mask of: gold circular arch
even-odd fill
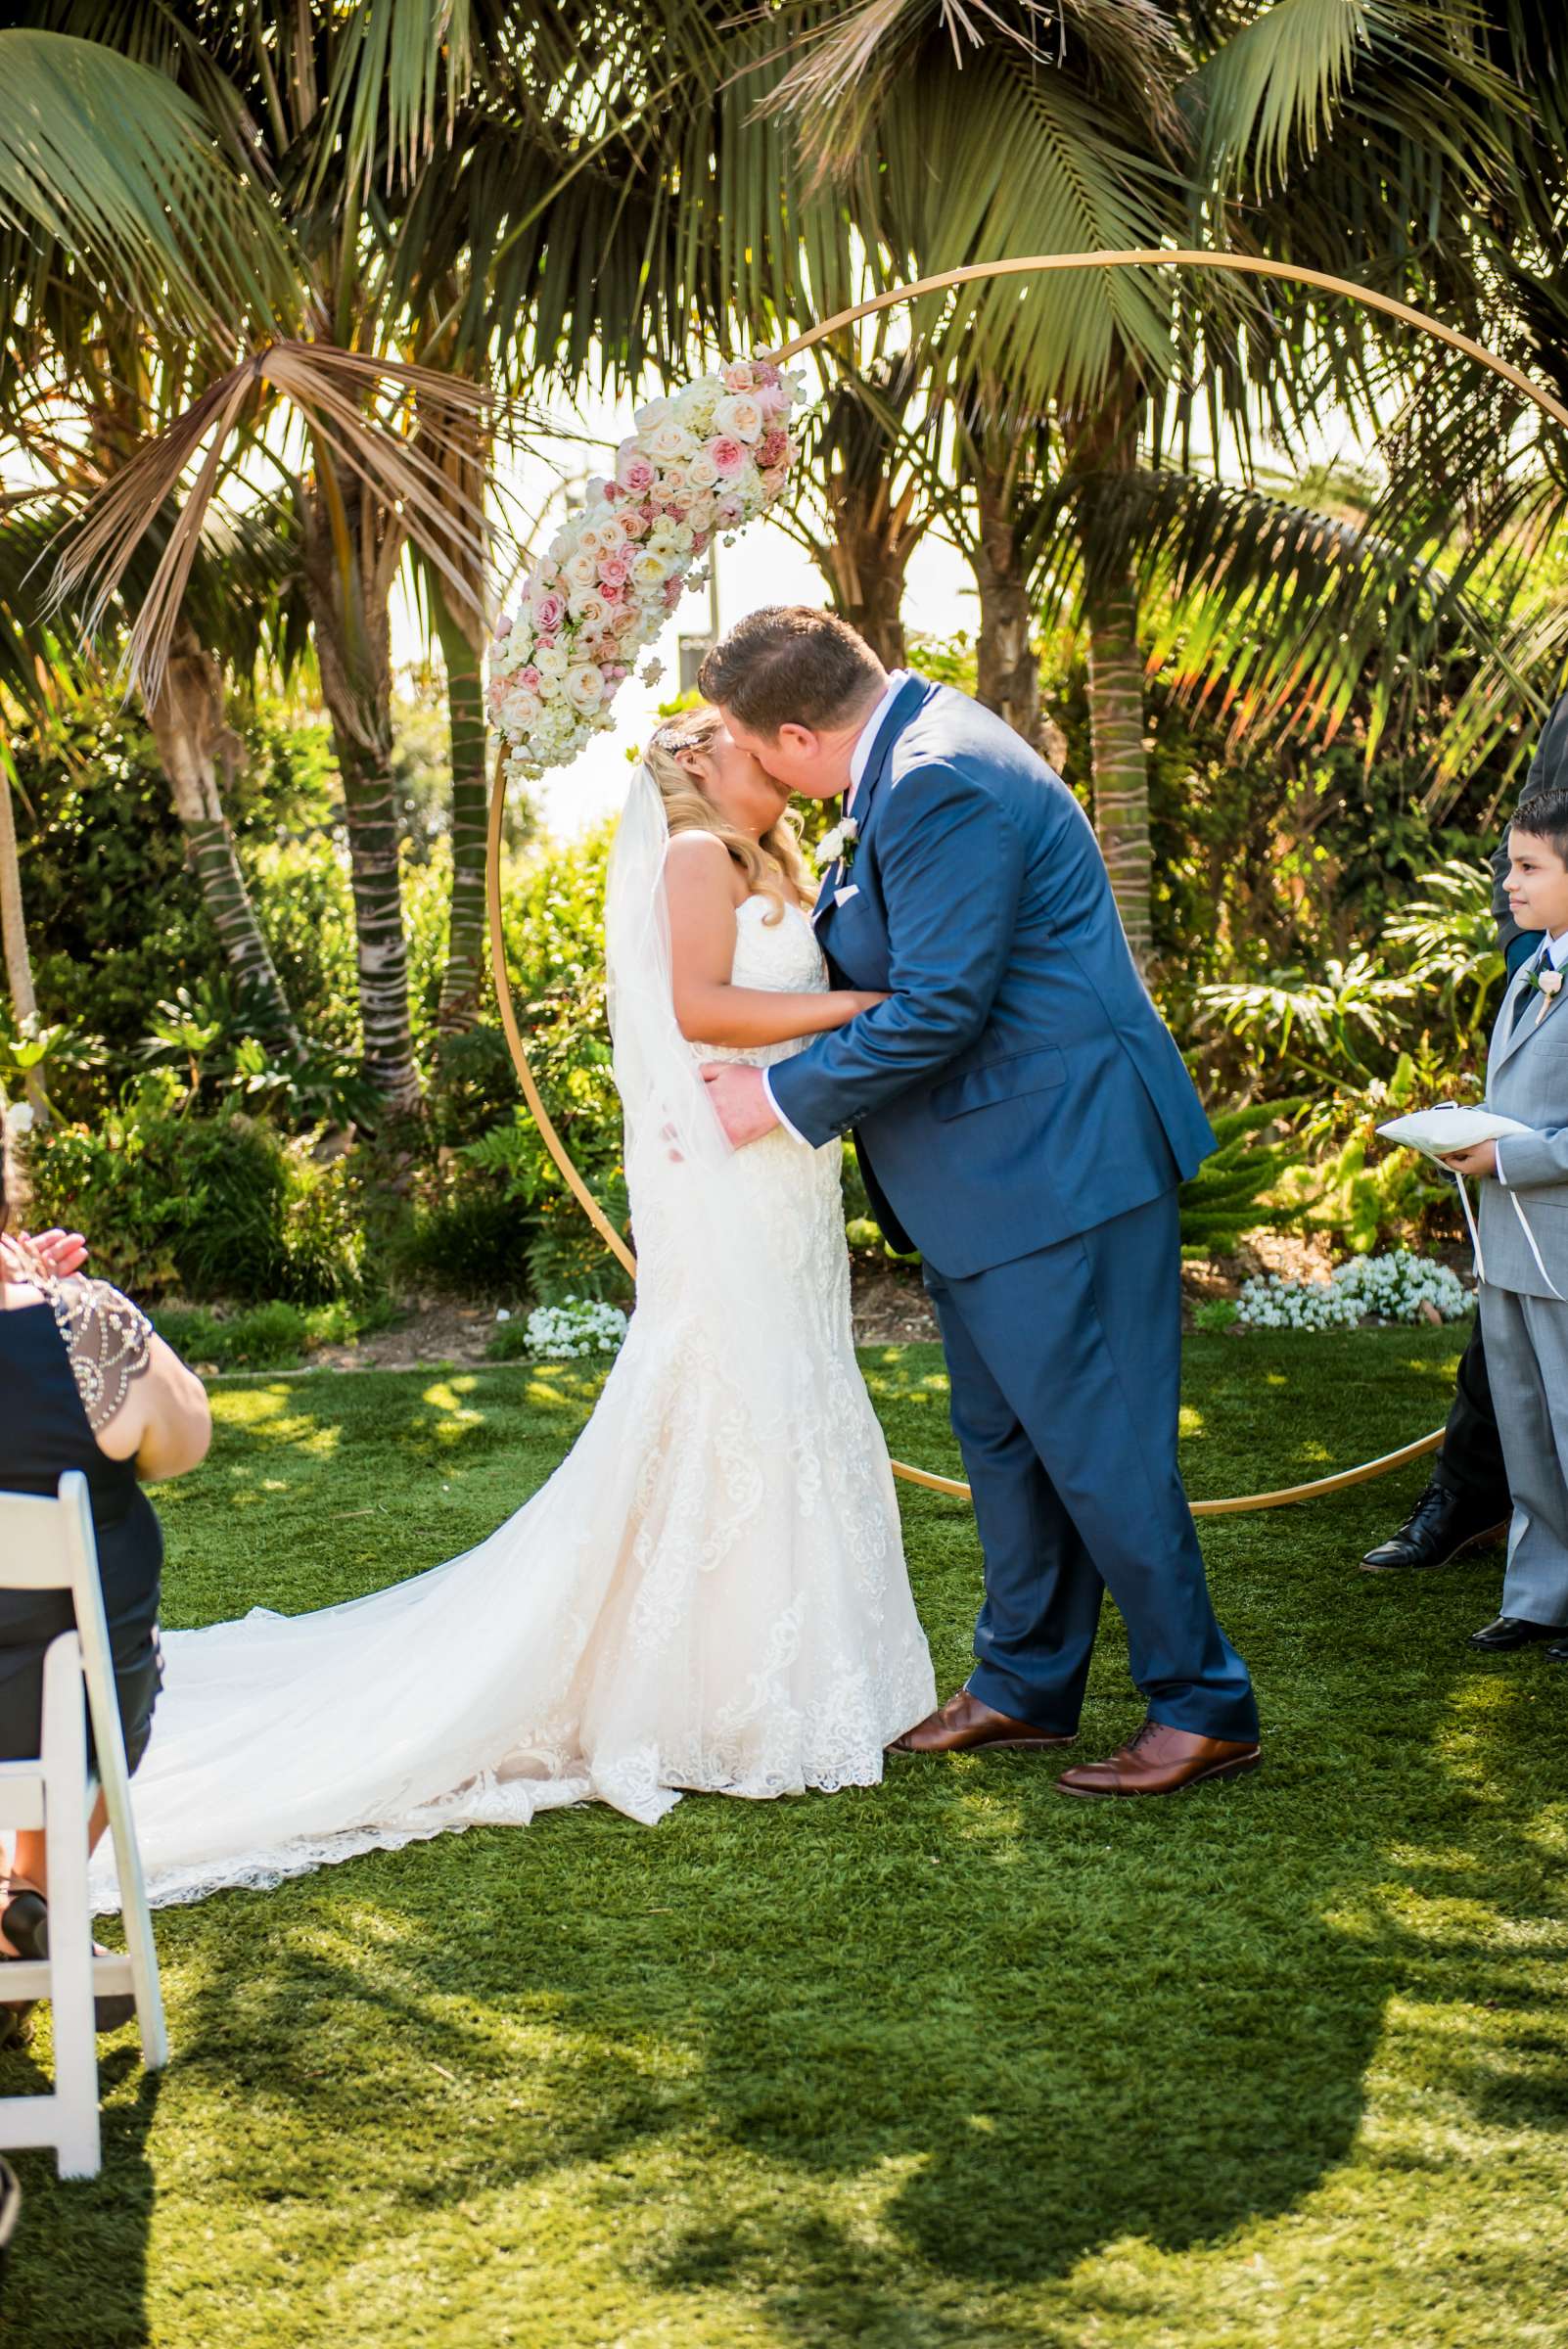
[[[1397,320],[1463,353],[1502,379],[1561,424],[1568,427],[1568,408],[1527,375],[1466,335],[1398,299],[1327,273],[1265,257],[1192,249],[1160,248],[1045,254],[973,264],[890,290],[841,312],[764,355],[780,364],[860,319],[922,297],[988,280],[1095,268],[1196,268],[1285,280],[1346,298]],[[610,1252],[634,1276],[635,1258],[595,1200],[566,1149],[538,1091],[518,1024],[504,951],[500,873],[505,789],[504,752],[495,762],[488,822],[486,879],[491,969],[504,1032],[525,1098],[557,1168]],[[1438,1449],[1445,1432],[1441,1427],[1407,1446],[1343,1472],[1272,1492],[1193,1502],[1194,1516],[1216,1516],[1286,1505],[1373,1480]],[[972,1498],[968,1484],[894,1460],[893,1473],[901,1480],[955,1497]]]

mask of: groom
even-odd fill
[[[849,625],[802,606],[755,612],[707,656],[699,682],[736,741],[781,785],[821,801],[845,794],[846,851],[823,884],[814,922],[836,983],[888,993],[890,1000],[766,1071],[729,1063],[704,1070],[717,1115],[737,1148],[779,1127],[813,1146],[853,1128],[870,1197],[894,1245],[920,1249],[950,1372],[952,1420],[967,1469],[985,1559],[985,1590],[968,1685],[897,1743],[916,1753],[1067,1744],[1076,1732],[1104,1589],[1122,1610],[1147,1721],[1109,1760],[1070,1768],[1057,1784],[1077,1796],[1156,1795],[1251,1769],[1259,1759],[1257,1711],[1246,1669],[1217,1624],[1176,1459],[1180,1344],[1177,1188],[1214,1144],[1185,1069],[1132,964],[1092,830],[1067,788],[1005,723],[958,692],[883,667]]]

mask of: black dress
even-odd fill
[[[131,1381],[148,1368],[150,1325],[143,1313],[105,1282],[75,1278],[57,1282],[51,1302],[0,1312],[0,1490],[52,1497],[64,1472],[79,1468],[87,1479],[127,1758],[133,1770],[145,1750],[161,1675],[157,1627],[162,1548],[161,1528],[129,1461],[113,1460],[100,1450],[94,1434],[117,1409]],[[47,1645],[73,1621],[69,1595],[0,1589],[0,1760],[36,1756],[41,1732],[42,1662]]]

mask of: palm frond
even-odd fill
[[[413,539],[461,602],[472,603],[477,594],[468,541],[484,530],[483,502],[453,485],[472,454],[474,423],[493,405],[487,390],[456,376],[317,344],[277,343],[208,387],[191,408],[139,452],[92,500],[59,559],[53,589],[55,607],[82,598],[82,623],[89,636],[97,631],[137,549],[195,464],[195,484],[181,499],[154,576],[127,634],[126,661],[145,693],[157,691],[209,508],[244,421],[270,396],[293,412],[325,455],[397,516],[397,539]]]
[[[162,74],[94,42],[44,29],[0,28],[0,219],[13,229],[52,241],[99,282],[113,283],[128,303],[155,311],[172,311],[210,345],[231,351],[247,331],[285,330],[297,311],[299,270],[289,239],[255,190],[215,152],[200,113]]]

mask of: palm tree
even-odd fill
[[[84,3],[37,10],[49,26],[113,37],[115,51],[57,29],[0,33],[0,148],[11,160],[8,193],[56,238],[56,275],[101,263],[99,218],[118,219],[130,167],[106,121],[172,121],[219,182],[235,292],[282,256],[266,300],[237,303],[226,322],[205,317],[189,406],[118,470],[68,548],[61,577],[85,596],[88,626],[99,624],[141,541],[173,511],[161,555],[127,639],[133,667],[172,745],[210,725],[212,681],[183,632],[182,606],[205,522],[220,488],[244,500],[264,494],[291,516],[344,790],[352,866],[365,1068],[388,1109],[411,1109],[420,1097],[409,1015],[391,734],[390,593],[406,545],[415,539],[462,595],[453,544],[484,519],[480,508],[459,516],[438,484],[443,454],[484,402],[479,387],[406,363],[396,346],[400,321],[386,308],[366,184],[374,163],[402,141],[419,151],[440,107],[446,57],[454,85],[469,71],[466,42],[439,49],[440,8],[410,55],[389,47],[390,13],[362,7],[346,16],[292,17],[269,30],[251,10],[113,9]],[[28,86],[8,106],[10,49],[20,41],[24,65],[77,74],[80,115],[106,134],[61,194],[18,178],[35,145],[40,105]],[[154,302],[137,272],[152,267],[198,318],[197,221],[177,183],[160,188],[168,230],[147,256],[128,233],[108,249],[115,284]],[[347,190],[327,188],[327,161],[345,148]],[[196,463],[195,487],[181,500],[181,476]]]
[[[1039,20],[959,8],[953,0],[863,0],[852,9],[814,12],[810,43],[769,100],[798,119],[808,158],[842,187],[893,272],[911,278],[1011,254],[1254,240],[1264,193],[1275,196],[1273,237],[1306,258],[1338,227],[1330,193],[1343,202],[1362,273],[1397,279],[1438,230],[1468,250],[1461,218],[1506,142],[1494,124],[1509,94],[1471,42],[1468,12],[1388,0],[1306,9],[1296,0],[1221,12],[1158,4],[1070,14],[1053,48]],[[1177,296],[1155,276],[1088,270],[928,299],[915,320],[960,399],[1025,430],[970,435],[971,542],[995,624],[1011,636],[988,667],[1017,671],[1019,544],[1013,455],[1049,424],[1058,492],[1026,518],[1026,534],[1048,518],[1071,544],[1058,573],[1074,577],[1087,654],[1095,815],[1129,937],[1146,954],[1150,933],[1140,550],[1127,524],[1166,455],[1165,408],[1185,426],[1200,387],[1221,440],[1235,432],[1243,457],[1264,400],[1280,426],[1311,418],[1317,400],[1366,379],[1365,336],[1340,319],[1339,363],[1324,366],[1321,310],[1284,298],[1267,307],[1212,279]],[[1353,553],[1363,617],[1390,600],[1365,545]],[[1218,576],[1234,561],[1243,516],[1232,499],[1213,554]],[[1345,650],[1323,629],[1307,643],[1340,688]],[[1273,680],[1284,691],[1323,693],[1323,675],[1298,666]],[[1296,205],[1278,187],[1311,166],[1316,183]],[[1277,501],[1262,501],[1251,517],[1259,534],[1277,526]],[[1006,693],[996,685],[1029,724],[1029,688]],[[1429,610],[1407,597],[1395,608],[1429,623]],[[1202,573],[1202,550],[1188,544],[1188,572]],[[1297,654],[1304,642],[1299,610],[1289,631]]]

